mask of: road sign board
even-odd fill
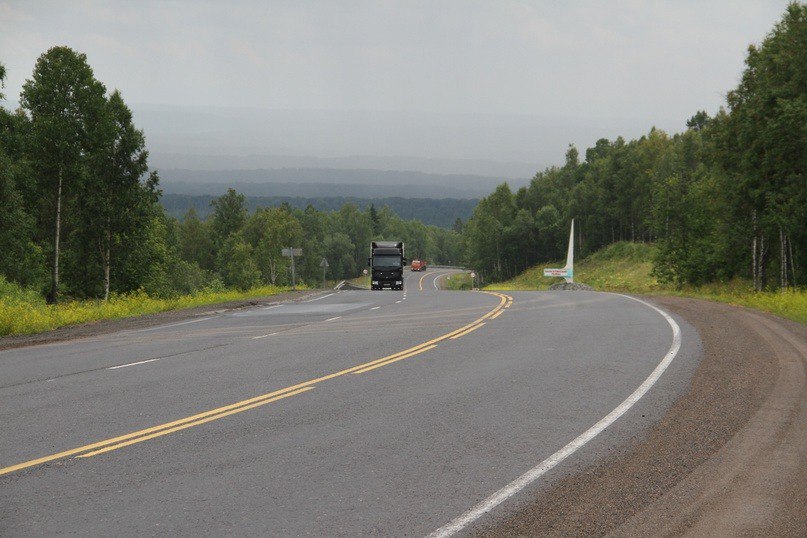
[[[329,267],[329,263],[326,258],[323,257],[320,263],[320,267],[325,268]]]
[[[300,248],[283,248],[282,251],[282,255],[286,257],[298,256],[302,256],[302,249]]]
[[[570,268],[554,269],[556,268],[546,268],[543,273],[545,277],[557,277],[572,278],[573,270]]]

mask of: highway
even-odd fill
[[[418,535],[463,533],[506,516],[533,494],[596,461],[656,423],[686,387],[701,357],[698,334],[680,318],[669,319],[650,305],[621,295],[590,292],[455,292],[438,289],[451,271],[431,268],[423,273],[406,273],[405,291],[326,291],[299,301],[197,317],[178,323],[70,341],[0,351],[0,534],[357,535]],[[499,491],[499,499],[477,514],[472,511]],[[535,470],[549,459],[554,465]]]

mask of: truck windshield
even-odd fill
[[[384,267],[401,267],[401,258],[398,256],[373,256],[373,266]]]

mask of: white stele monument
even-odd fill
[[[574,220],[572,218],[566,265],[563,269],[545,268],[543,273],[545,277],[563,277],[567,283],[573,283],[573,272],[574,242]]]

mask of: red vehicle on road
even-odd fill
[[[421,260],[415,259],[411,261],[411,270],[414,271],[422,271],[426,269],[426,262]]]

